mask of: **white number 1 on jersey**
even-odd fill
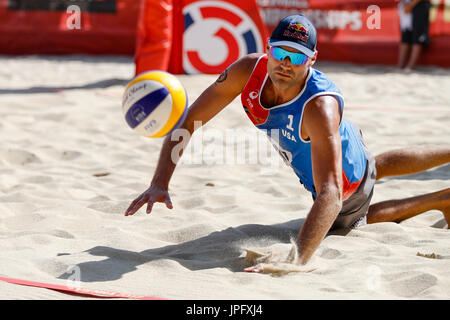
[[[285,127],[288,127],[286,128],[292,131],[294,131],[293,126],[292,128],[293,120],[293,115],[288,115],[289,120],[289,124]]]

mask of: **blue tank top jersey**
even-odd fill
[[[287,164],[291,166],[303,185],[315,196],[317,195],[314,185],[311,158],[311,147],[309,141],[304,141],[301,137],[301,126],[304,107],[310,100],[321,95],[331,95],[337,99],[342,115],[344,102],[342,94],[332,81],[324,74],[310,67],[304,89],[292,100],[283,104],[267,108],[261,105],[260,98],[260,93],[263,89],[268,77],[267,70],[267,54],[259,58],[247,83],[241,95],[241,101],[248,116],[256,127],[266,132],[274,146],[279,152]],[[340,132],[342,144],[343,188],[343,200],[349,198],[357,189],[363,179],[366,167],[366,157],[358,130],[351,122],[343,117],[340,126]]]

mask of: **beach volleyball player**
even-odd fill
[[[415,173],[450,162],[450,148],[410,148],[391,151],[373,157],[365,145],[359,128],[343,117],[344,100],[340,91],[327,76],[312,67],[317,58],[316,41],[317,37],[316,30],[312,23],[303,15],[292,15],[282,19],[270,37],[266,53],[250,54],[240,59],[227,68],[212,85],[207,88],[191,106],[181,128],[194,132],[194,121],[206,123],[240,95],[245,112],[256,127],[270,134],[274,129],[290,131],[290,135],[279,135],[277,149],[290,164],[300,181],[312,194],[314,202],[297,236],[297,245],[300,264],[306,264],[329,230],[337,228],[354,228],[368,223],[385,222],[398,222],[430,210],[440,210],[450,225],[450,188],[405,199],[386,201],[370,205],[375,181],[383,177]],[[179,142],[166,137],[150,187],[132,202],[124,215],[132,215],[146,203],[149,214],[155,202],[165,203],[168,208],[173,208],[167,188],[176,165],[171,158],[171,151]],[[189,142],[183,141],[184,146]]]

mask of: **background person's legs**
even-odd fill
[[[415,66],[419,60],[421,54],[425,46],[428,46],[429,42],[429,17],[430,3],[427,1],[421,1],[414,7],[413,12],[413,28],[411,38],[412,46],[409,60],[405,68],[407,70],[412,70]]]
[[[408,58],[411,47],[411,45],[407,43],[401,43],[399,47],[398,62],[398,68],[402,68],[401,69],[405,67],[407,62],[407,58]]]
[[[441,210],[450,228],[450,187],[443,190],[409,198],[398,200],[389,200],[370,205],[367,217],[367,223],[386,222],[399,222],[424,212],[431,210]],[[411,174],[424,171],[430,168],[445,164],[450,162],[450,148],[418,148],[402,149],[391,151],[376,156],[377,180],[384,177]]]
[[[410,55],[408,63],[405,68],[407,70],[412,70],[416,64],[419,58],[423,48],[423,46],[419,44],[413,44],[412,46]]]

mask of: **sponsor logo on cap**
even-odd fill
[[[305,42],[308,41],[309,35],[308,36],[308,31],[305,27],[305,26],[299,23],[295,24],[290,24],[284,32],[283,35],[288,37],[292,37],[300,40]]]

